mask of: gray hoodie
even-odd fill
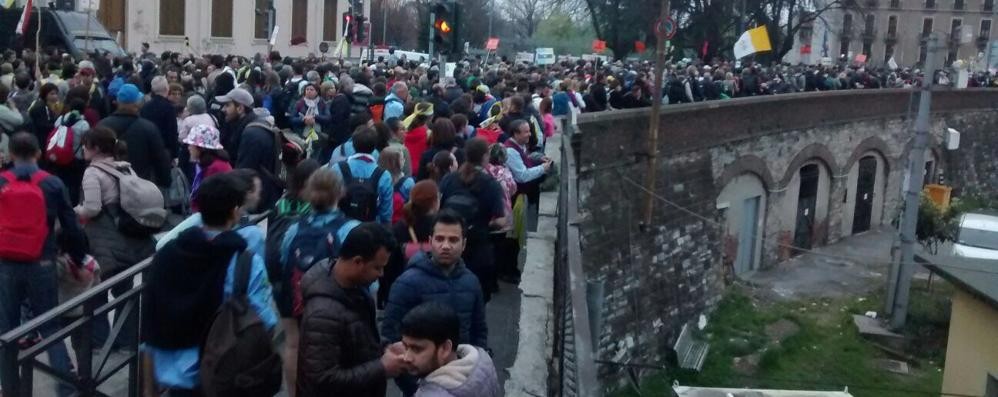
[[[12,135],[17,128],[23,124],[23,116],[16,110],[14,110],[5,105],[0,104],[0,167],[12,159],[9,154],[9,135]]]
[[[419,388],[414,397],[498,397],[500,393],[496,371],[492,359],[483,349],[470,345],[463,344],[458,346],[456,359],[439,368],[420,381]]]

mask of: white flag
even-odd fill
[[[893,56],[888,60],[888,66],[893,70],[898,69],[898,65],[895,60]]]

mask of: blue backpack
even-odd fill
[[[288,268],[284,273],[290,277],[289,281],[292,291],[292,312],[294,316],[301,316],[304,310],[304,301],[301,286],[301,282],[306,272],[315,264],[324,261],[334,262],[337,257],[341,244],[337,236],[339,230],[349,220],[344,216],[340,216],[328,224],[320,227],[311,225],[307,217],[303,217],[298,223],[298,230],[296,235],[292,240],[289,247]]]

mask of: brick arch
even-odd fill
[[[871,151],[876,152],[886,163],[886,174],[897,167],[898,158],[888,156],[888,145],[884,140],[878,137],[874,136],[865,139],[856,146],[847,162],[843,165],[842,174],[848,173],[854,164]]]
[[[735,178],[741,175],[748,173],[755,175],[762,181],[764,189],[769,190],[775,187],[773,177],[765,160],[755,155],[743,155],[725,166],[717,186],[718,191],[723,188]]]
[[[817,159],[826,167],[833,177],[838,174],[840,169],[831,151],[825,145],[818,143],[812,143],[801,150],[791,161],[779,183],[779,187],[785,187],[804,164],[809,161]]]

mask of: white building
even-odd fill
[[[267,52],[269,39],[268,11],[269,0],[100,0],[98,17],[112,35],[119,34],[122,47],[131,52],[139,52],[142,43],[149,43],[152,52],[171,51],[200,54],[234,54],[246,56]],[[286,56],[304,56],[310,53],[319,54],[319,44],[327,41],[332,49],[343,34],[343,15],[350,8],[350,0],[273,0],[275,10],[274,23],[278,32],[274,49]],[[364,15],[370,15],[370,1],[363,1]],[[292,45],[292,38],[305,39],[303,44]]]

